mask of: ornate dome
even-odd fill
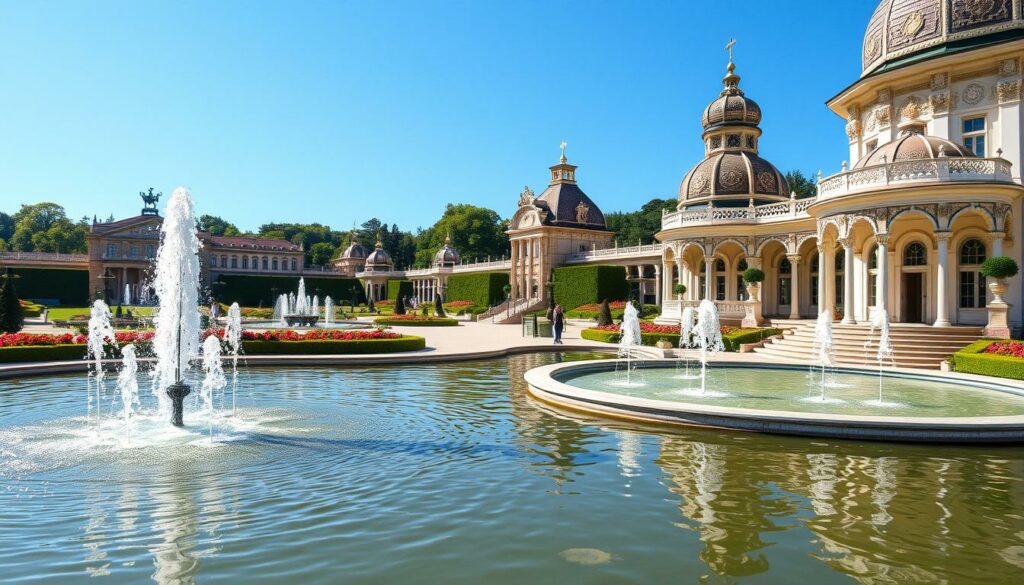
[[[755,101],[745,96],[738,86],[740,77],[734,73],[735,65],[730,61],[727,75],[723,78],[724,88],[719,97],[708,105],[703,113],[702,124],[705,130],[717,126],[725,124],[749,124],[757,127],[761,120],[761,109]]]
[[[758,145],[761,131],[758,125],[761,120],[761,109],[752,99],[745,97],[739,86],[740,77],[734,73],[735,66],[730,59],[727,75],[723,78],[724,88],[720,96],[705,109],[702,119],[707,156],[686,174],[680,186],[678,194],[678,209],[684,209],[712,205],[718,207],[746,207],[752,199],[755,204],[770,203],[789,199],[789,187],[783,174],[772,164],[759,156]]]
[[[862,54],[863,76],[890,65],[905,64],[915,53],[921,60],[971,49],[979,46],[1008,40],[1006,31],[1024,32],[1024,20],[1015,10],[1012,0],[882,0],[870,20],[865,33]],[[923,54],[923,49],[932,49]]]
[[[351,243],[343,252],[340,257],[343,259],[353,259],[362,260],[368,257],[368,251],[356,240],[354,232],[351,238]]]
[[[944,138],[923,135],[915,131],[909,131],[897,139],[882,145],[876,148],[857,162],[853,168],[862,168],[892,162],[943,157],[961,157],[972,158],[977,156],[964,146]]]
[[[379,237],[373,251],[366,257],[365,268],[366,271],[373,271],[390,270],[392,265],[392,260],[389,254],[383,248]]]
[[[451,245],[450,232],[446,237],[444,244],[435,255],[434,260],[434,266],[454,266],[460,263],[460,258],[459,254]]]

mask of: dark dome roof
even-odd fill
[[[898,138],[876,148],[857,162],[853,168],[862,168],[881,164],[909,160],[937,158],[941,156],[950,157],[963,157],[972,158],[977,156],[964,146],[944,138],[925,135],[915,132],[909,132]]]
[[[368,254],[366,250],[363,246],[353,239],[351,244],[345,249],[341,255],[341,258],[346,259],[357,259],[361,260],[367,258]]]
[[[446,238],[444,244],[435,255],[434,260],[434,264],[438,266],[449,266],[459,264],[460,260],[460,255],[451,245],[450,233]]]
[[[740,77],[734,73],[735,65],[730,61],[727,75],[723,78],[724,88],[719,97],[710,103],[705,109],[702,116],[702,124],[705,130],[721,125],[746,124],[756,126],[761,122],[761,109],[755,101],[745,96],[743,91],[738,88]]]
[[[534,205],[546,211],[544,224],[591,229],[606,229],[606,221],[602,211],[598,207],[575,183],[559,182],[548,186],[546,190],[533,201]]]
[[[718,152],[701,161],[684,177],[679,190],[679,203],[701,198],[727,195],[742,199],[756,198],[760,195],[769,196],[776,200],[789,197],[789,186],[784,176],[776,167],[766,160],[751,152]]]
[[[378,240],[373,251],[366,257],[365,265],[367,269],[389,269],[393,263],[390,256],[382,247],[382,243]]]
[[[1012,0],[882,0],[871,17],[864,36],[862,55],[863,74],[866,75],[893,62],[918,53],[922,59],[940,56],[951,51],[960,51],[1002,40],[999,33],[1011,29],[1024,29],[1024,21],[1015,11]],[[934,48],[926,53],[920,52],[929,48]]]

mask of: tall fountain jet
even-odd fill
[[[172,425],[183,426],[183,400],[192,391],[184,381],[183,374],[188,370],[190,357],[200,354],[198,296],[200,274],[199,247],[193,203],[188,190],[182,187],[175,190],[167,205],[161,231],[161,244],[157,255],[154,287],[159,299],[159,308],[155,318],[154,349],[157,357],[156,376],[154,391],[158,399],[162,416],[170,413]]]

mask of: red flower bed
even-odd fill
[[[322,330],[312,330],[305,332],[299,332],[292,330],[243,331],[242,340],[255,341],[295,341],[318,340],[354,340],[377,339],[388,339],[401,338],[401,334],[376,329],[354,330],[343,330],[326,329]],[[223,329],[216,332],[219,337],[223,337]]]
[[[471,301],[452,301],[443,304],[446,309],[457,309],[469,307],[474,306],[474,303]]]
[[[394,315],[387,316],[382,319],[389,321],[426,321],[440,319],[445,319],[443,318],[407,313],[408,314]]]
[[[87,335],[69,333],[57,334],[6,333],[0,335],[0,347],[27,346],[81,344],[87,343]],[[130,343],[143,343],[150,342],[155,334],[151,331],[143,332],[115,332],[115,339],[119,345]]]
[[[582,311],[595,312],[599,311],[601,307],[601,303],[592,303],[577,307],[572,311]],[[614,301],[609,303],[610,310],[624,309],[626,305],[626,301]]]
[[[659,325],[652,322],[640,321],[640,328],[642,333],[665,334],[680,334],[680,327],[667,325]],[[613,332],[620,332],[620,324],[612,324],[612,325],[593,327],[590,329]],[[736,331],[735,327],[722,326],[720,330],[723,335]]]
[[[986,348],[984,353],[1000,355],[1019,358],[1024,358],[1024,342],[1016,341],[1011,341],[1007,342],[997,342],[993,343]]]

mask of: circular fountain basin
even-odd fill
[[[369,324],[356,321],[336,321],[326,325],[322,320],[317,322],[313,325],[283,325],[280,321],[267,319],[268,320],[247,320],[242,323],[244,329],[290,329],[297,330],[320,329],[345,330],[371,328]]]
[[[555,364],[529,370],[524,376],[533,397],[562,407],[613,417],[664,424],[704,426],[756,432],[889,441],[978,443],[1024,442],[1024,386],[1008,381],[990,382],[967,376],[838,368],[828,375],[822,392],[821,373],[804,367],[747,363],[708,366],[704,388],[699,376],[688,375],[673,360],[647,361],[630,374],[628,382],[619,360],[600,360],[577,363]],[[691,364],[689,374],[699,373],[700,364]]]

